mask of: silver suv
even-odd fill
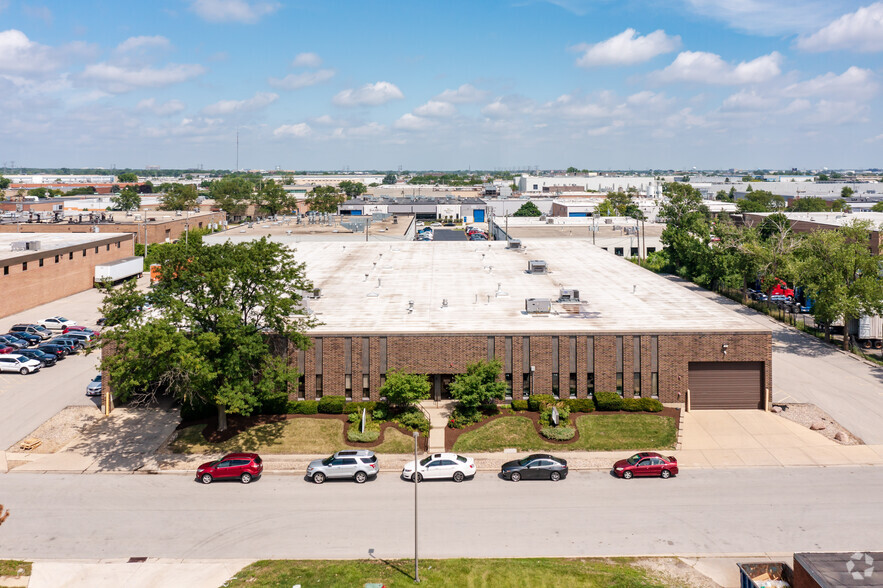
[[[306,477],[316,484],[322,484],[326,479],[341,478],[351,478],[357,483],[363,483],[370,477],[376,476],[379,470],[377,459],[373,451],[367,450],[342,450],[325,459],[311,461],[308,467]]]

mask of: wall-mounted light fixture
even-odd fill
[[[722,351],[725,356],[726,356],[728,348],[729,347],[727,343],[723,343],[725,344],[722,344]]]

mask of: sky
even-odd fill
[[[459,0],[327,0],[315,1],[239,0],[52,0],[32,2],[0,0],[0,165],[22,167],[142,167],[232,169],[239,169],[336,170],[427,170],[556,168],[617,169],[851,169],[883,166],[883,106],[880,99],[883,47],[883,3],[822,0]]]

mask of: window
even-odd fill
[[[107,244],[106,247],[106,251],[110,251],[110,244]]]
[[[522,397],[526,399],[529,397],[532,391],[532,372],[530,348],[530,337],[526,336],[522,338],[522,352],[523,356],[522,361],[523,383],[523,392]]]
[[[558,399],[560,393],[559,376],[559,337],[553,335],[552,340],[552,395]]]
[[[55,255],[55,263],[59,263],[60,256],[59,255]]]
[[[616,336],[616,391],[621,397],[623,394],[623,336]]]
[[[9,266],[4,266],[4,275],[8,275],[9,273]]]
[[[654,247],[648,247],[646,248],[646,252],[649,256],[650,253],[654,253],[656,250],[656,248]]]
[[[651,388],[650,393],[652,398],[658,399],[659,395],[658,386],[658,336],[651,336],[651,341],[650,345],[651,351]]]
[[[593,398],[595,389],[594,364],[594,338],[590,335],[587,339],[587,398]]]
[[[569,380],[569,398],[577,398],[577,377],[576,373],[570,373]]]
[[[73,260],[73,252],[71,252],[73,251],[69,252],[69,260]]]
[[[95,248],[95,253],[98,254],[99,252],[99,248],[97,245]]]
[[[44,260],[42,257],[39,261],[39,267],[43,267],[44,265]]]
[[[344,340],[345,385],[345,398],[348,400],[352,400],[352,338],[347,336]]]
[[[27,262],[23,262],[22,265],[22,271],[26,271],[27,269]]]
[[[87,254],[87,251],[88,250],[84,249],[82,251],[82,255],[84,258]]]
[[[352,400],[352,374],[345,374],[345,398],[348,400]]]
[[[118,241],[116,244],[117,248],[120,248],[121,247],[121,243]]]
[[[316,399],[321,399],[323,395],[323,378],[322,374],[316,374],[316,388],[315,395]]]
[[[305,400],[305,384],[306,378],[304,374],[300,374],[298,378],[297,395],[297,400]]]
[[[577,337],[575,336],[569,336],[569,398],[577,398]]]
[[[633,336],[633,383],[634,381],[633,392],[635,398],[641,398],[641,336]]]
[[[362,340],[361,363],[362,373],[362,386],[363,400],[370,400],[370,380],[369,376],[370,372],[370,339],[367,337],[363,337]]]
[[[525,399],[529,397],[531,392],[531,373],[523,373],[523,383],[522,381],[523,397]]]
[[[639,248],[637,247],[631,247],[630,250],[630,255],[633,257],[637,257],[639,254]]]
[[[362,394],[363,400],[370,400],[370,379],[369,374],[362,374]]]
[[[487,359],[490,363],[495,357],[495,338],[492,336],[487,336]]]
[[[556,372],[552,372],[552,395],[557,398],[559,395],[559,374]]]
[[[624,248],[620,247],[615,247],[614,250],[615,255],[620,256],[620,257],[624,256]]]
[[[505,399],[510,400],[514,397],[512,396],[513,388],[512,359],[512,350],[513,338],[509,336],[504,339],[505,348],[504,355],[504,378],[506,385]]]

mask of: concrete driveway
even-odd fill
[[[751,466],[774,466],[877,465],[883,465],[883,445],[841,445],[801,425],[772,413],[752,410],[728,411],[693,411],[684,415],[681,443],[682,450],[675,452],[679,465],[686,467],[723,468]]]
[[[764,327],[772,329],[773,357],[773,402],[794,402],[815,404],[867,444],[883,444],[883,369],[829,345],[740,304],[676,277],[669,278],[706,297],[728,306]]]

